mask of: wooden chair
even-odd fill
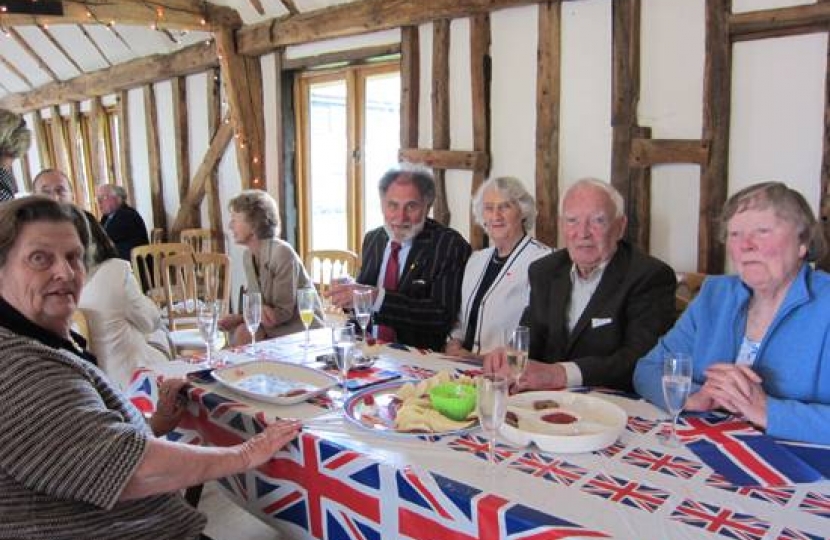
[[[84,313],[81,309],[77,309],[73,312],[72,321],[72,329],[83,337],[87,342],[87,349],[89,349],[90,333],[88,322]]]
[[[228,301],[230,293],[230,260],[227,255],[215,253],[187,253],[164,257],[162,271],[166,301],[165,305],[170,338],[177,353],[184,354],[188,351],[204,350],[205,346],[198,332],[197,317],[199,307],[203,301],[219,300],[223,301],[222,314],[228,314]],[[214,346],[220,349],[225,343],[224,336],[220,336]]]
[[[677,274],[676,301],[676,314],[678,318],[698,293],[707,275],[695,272],[681,272]]]
[[[312,281],[320,293],[326,292],[334,279],[346,276],[356,277],[359,261],[358,257],[354,252],[346,250],[318,250],[307,252],[305,259],[305,265]]]
[[[164,239],[164,230],[161,228],[153,228],[150,235],[150,244],[156,244],[163,243]]]
[[[202,252],[207,253],[213,251],[213,231],[209,229],[197,228],[191,228],[189,229],[183,229],[180,234],[180,241],[191,246],[194,252],[198,253]]]
[[[131,261],[134,274],[141,285],[143,292],[153,300],[159,307],[163,307],[165,303],[162,275],[162,263],[165,257],[180,254],[192,254],[193,250],[189,245],[182,243],[157,243],[133,248],[131,252]]]

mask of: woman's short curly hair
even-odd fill
[[[474,196],[472,203],[472,210],[475,221],[480,227],[485,228],[485,224],[483,216],[483,199],[485,192],[492,189],[497,191],[518,207],[521,213],[523,229],[526,232],[534,226],[537,213],[535,199],[527,190],[524,185],[519,179],[512,177],[497,177],[488,180],[479,187]]]
[[[827,245],[822,226],[817,220],[813,211],[802,194],[781,182],[772,181],[754,184],[743,189],[732,195],[725,204],[720,217],[720,231],[721,239],[725,241],[729,222],[735,215],[749,209],[762,210],[771,208],[780,219],[791,222],[797,227],[799,242],[807,247],[806,261],[814,261],[822,258],[826,252]]]
[[[277,237],[280,232],[281,224],[277,202],[266,191],[252,189],[245,190],[229,201],[229,209],[234,212],[243,214],[252,227],[257,238],[266,239]]]
[[[31,143],[31,132],[26,125],[24,118],[18,114],[8,110],[0,109],[0,156],[7,157],[19,158],[28,150]]]

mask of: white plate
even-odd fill
[[[627,422],[627,413],[617,405],[594,395],[588,395],[564,391],[547,391],[516,394],[508,399],[508,409],[519,413],[519,429],[505,423],[499,433],[513,444],[523,446],[533,442],[544,451],[558,453],[569,453],[590,452],[604,448],[613,444],[624,430]],[[576,418],[575,422],[568,424],[551,424],[542,420],[542,416],[556,412],[566,413]],[[538,411],[534,410],[533,403],[544,400],[552,400],[558,403],[559,407]]]
[[[274,361],[252,361],[214,370],[212,374],[217,381],[236,392],[247,397],[280,405],[291,405],[307,400],[324,392],[338,383],[335,377],[308,367],[289,363]]]

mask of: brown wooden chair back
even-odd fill
[[[689,304],[699,292],[707,275],[702,273],[692,272],[682,272],[677,274],[676,301],[676,311],[678,318]]]
[[[150,235],[150,243],[155,244],[164,243],[164,229],[160,228],[153,228]]]
[[[227,314],[230,291],[230,260],[227,255],[216,253],[191,253],[166,256],[163,260],[162,266],[168,323],[170,331],[186,328],[194,328],[199,305],[204,301],[221,300],[223,304],[223,311]]]
[[[213,234],[210,229],[196,228],[191,228],[189,229],[183,229],[180,234],[180,241],[189,245],[190,245],[194,252],[199,253],[209,253],[213,251]]]
[[[317,250],[307,252],[305,259],[306,269],[312,281],[320,293],[326,292],[334,279],[346,276],[356,277],[359,261],[358,257],[354,252],[346,250]]]
[[[165,298],[162,275],[162,261],[168,256],[180,254],[192,254],[193,250],[189,245],[182,243],[157,243],[133,248],[131,252],[131,261],[134,274],[141,285],[143,292],[161,307],[165,304]]]

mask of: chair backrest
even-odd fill
[[[678,318],[689,304],[699,292],[707,275],[695,272],[681,272],[677,274],[676,301],[676,309]]]
[[[159,243],[135,247],[131,250],[132,269],[144,292],[160,306],[164,305],[165,299],[162,276],[162,261],[168,256],[180,254],[192,254],[193,250],[189,245],[182,243]]]
[[[189,244],[195,253],[203,252],[208,253],[213,251],[213,233],[211,229],[195,228],[188,229],[183,229],[180,234],[180,242]]]
[[[345,276],[350,276],[355,277],[357,272],[359,259],[354,252],[346,250],[317,250],[306,253],[305,262],[306,269],[310,276],[312,282],[317,288],[319,292],[324,293],[329,287],[334,279]]]
[[[72,319],[72,329],[83,337],[87,342],[87,350],[90,346],[89,339],[90,341],[90,332],[88,322],[84,313],[81,309],[77,309],[73,312]]]
[[[150,243],[154,244],[158,244],[164,242],[164,229],[160,228],[153,228],[150,235]]]
[[[216,253],[189,253],[167,256],[162,263],[162,273],[164,284],[166,308],[170,330],[177,330],[186,327],[194,327],[199,304],[204,301],[215,300],[223,300],[223,313],[227,313],[230,293],[230,260],[227,255]]]

